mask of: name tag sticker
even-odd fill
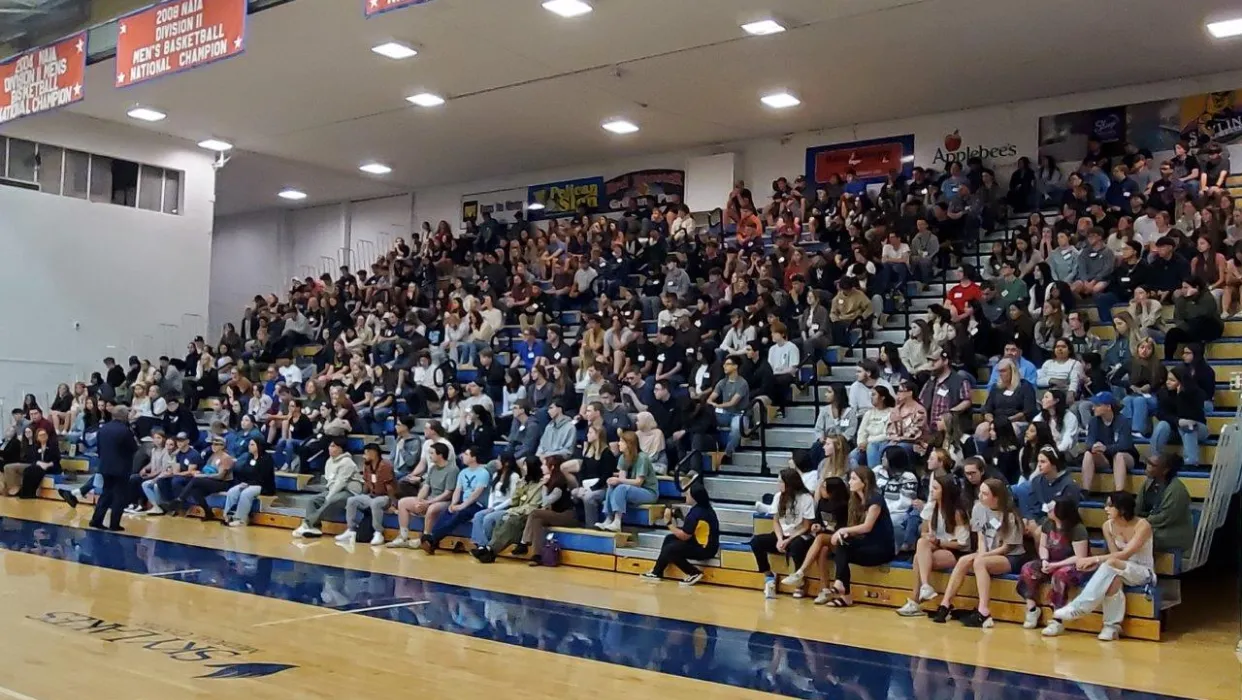
[[[947,387],[938,388],[935,393],[939,396],[944,397],[948,396],[949,392]]]

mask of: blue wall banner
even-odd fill
[[[529,186],[527,200],[531,220],[569,216],[576,213],[579,206],[584,206],[591,212],[600,211],[605,202],[604,191],[604,181],[602,177],[593,177]]]

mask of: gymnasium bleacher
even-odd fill
[[[755,514],[754,502],[776,490],[776,473],[791,459],[793,450],[807,448],[814,439],[813,425],[827,385],[853,382],[857,363],[830,349],[823,360],[802,367],[802,381],[807,387],[795,393],[794,402],[781,417],[766,403],[752,407],[751,434],[729,461],[720,453],[693,453],[719,516],[723,535],[719,555],[705,564],[704,582],[758,590],[764,586],[747,542],[752,534],[771,531],[771,517]],[[1194,551],[1162,553],[1156,558],[1160,583],[1157,587],[1128,589],[1125,636],[1159,641],[1164,622],[1181,600],[1179,577],[1204,563],[1215,531],[1219,527],[1238,484],[1238,377],[1242,377],[1242,321],[1226,321],[1224,338],[1211,344],[1206,353],[1219,379],[1201,468],[1179,474],[1194,499],[1197,534]],[[661,476],[658,504],[629,510],[624,532],[615,534],[587,528],[551,528],[551,536],[560,544],[562,565],[633,574],[648,572],[666,533],[654,524],[665,505],[685,505],[675,477]],[[260,499],[251,522],[257,525],[291,529],[300,524],[306,501],[319,490],[310,475],[277,472],[277,497]],[[861,342],[865,357],[877,356],[880,343],[905,341],[912,318],[944,299],[946,288],[955,282],[959,273],[955,271],[922,289],[912,283],[907,291],[908,307],[888,314],[887,322]],[[862,570],[854,576],[858,602],[895,607],[905,602],[914,575],[908,562],[896,561],[890,565]],[[999,620],[1022,623],[1025,606],[1016,591],[1016,575],[1007,575],[993,585],[992,614]],[[91,469],[91,456],[63,459],[66,474],[46,477],[40,496],[59,501],[57,491],[80,484]],[[1104,520],[1103,503],[1088,500],[1080,504],[1085,523],[1092,531],[1092,551],[1106,551],[1098,531]],[[491,341],[501,361],[506,365],[518,327],[508,326]],[[366,444],[377,441],[390,450],[393,438],[357,434],[349,436],[349,451],[359,455]],[[1023,219],[1012,219],[985,237],[978,250],[1022,227]],[[562,312],[558,320],[572,339],[581,331],[582,313]],[[1098,632],[1102,621],[1098,613],[1069,623],[1068,628]],[[976,591],[969,581],[958,598],[958,608],[971,608]],[[1143,483],[1143,468],[1137,464],[1125,487],[1136,493]],[[467,525],[441,546],[469,546]],[[308,364],[319,348],[307,345],[295,352],[299,363]],[[1094,491],[1107,491],[1111,474],[1103,473],[1089,487]],[[345,529],[339,515],[334,522],[325,523],[324,535],[334,535]],[[463,383],[475,377],[473,368],[456,367],[456,378]],[[1095,326],[1090,331],[1107,340],[1113,336],[1112,326]],[[986,390],[975,388],[973,398],[977,414],[986,397]],[[777,574],[790,571],[784,557],[771,560]],[[942,591],[948,573],[937,573],[931,583]],[[968,254],[979,267],[986,265],[987,255],[977,252]],[[396,528],[396,514],[389,514],[386,523],[390,539]],[[222,494],[210,497],[208,503],[218,509],[224,500]],[[1242,178],[1235,176],[1229,183],[1242,195]],[[1138,452],[1145,455],[1151,446],[1141,439]],[[772,231],[768,229],[765,245],[773,248]],[[647,322],[647,334],[654,336],[655,322]],[[978,377],[980,386],[988,380],[984,368]],[[823,244],[813,243],[801,247],[815,251]],[[1096,310],[1083,306],[1084,310],[1096,321]],[[256,378],[264,368],[255,365]],[[421,521],[412,526],[421,532]]]

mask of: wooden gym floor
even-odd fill
[[[418,691],[432,696],[530,698],[593,696],[599,698],[672,697],[750,698],[770,694],[810,698],[1137,698],[1172,697],[1236,699],[1242,696],[1242,671],[1233,650],[1238,628],[1237,594],[1231,585],[1179,608],[1165,643],[1130,641],[1102,644],[1086,633],[1048,639],[1006,623],[986,631],[900,618],[887,608],[820,609],[788,597],[766,602],[755,591],[645,583],[631,576],[572,568],[532,569],[514,561],[482,566],[468,556],[337,546],[328,539],[295,543],[283,529],[230,529],[196,520],[127,518],[124,535],[83,530],[89,513],[49,502],[0,499],[0,698],[55,700],[86,695],[110,698],[302,698],[379,697]]]

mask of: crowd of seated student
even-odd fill
[[[1058,466],[1080,457],[1088,490],[1097,469],[1111,470],[1118,489],[1135,457],[1133,433],[1151,434],[1154,449],[1179,437],[1192,467],[1206,429],[1203,412],[1180,413],[1197,399],[1210,406],[1215,382],[1200,345],[1222,335],[1220,303],[1237,303],[1239,240],[1232,202],[1220,188],[1220,153],[1208,145],[1213,174],[1186,169],[1193,155],[1181,154],[1154,176],[1134,148],[1115,164],[1092,153],[1068,179],[1044,163],[1037,172],[1023,158],[1006,194],[982,161],[953,162],[943,174],[919,168],[870,189],[851,172],[809,193],[805,179],[775,181],[771,204],[762,208],[742,182],[727,197],[722,227],[695,228],[685,208],[636,199],[619,220],[589,215],[506,225],[488,215],[461,237],[445,222],[396,243],[367,269],[296,281],[285,297],[258,295],[214,346],[196,338],[184,358],[130,359],[128,372],[111,358],[88,385],[58,389],[51,422],[27,405],[11,438],[24,460],[39,431],[24,439],[25,423],[40,415],[54,444],[58,426],[80,432],[83,445],[116,405],[125,404],[139,438],[157,429],[173,439],[167,464],[145,471],[133,498],[154,515],[218,491],[231,494],[229,520],[244,522],[246,499],[270,493],[268,470],[246,456],[270,443],[282,469],[321,474],[328,490],[316,496],[296,534],[313,536],[326,513],[345,510],[353,526],[360,510],[399,515],[397,546],[413,546],[412,519],[424,518],[422,547],[434,552],[448,524],[472,523],[476,557],[487,562],[508,544],[539,551],[544,526],[571,522],[618,531],[628,511],[655,503],[657,474],[675,470],[688,454],[721,448],[728,458],[740,448],[752,402],[762,396],[783,412],[800,384],[803,369],[835,345],[847,350],[904,300],[906,279],[929,284],[941,271],[961,270],[944,299],[912,324],[909,340],[859,362],[857,382],[830,390],[811,447],[814,479],[782,476],[773,535],[755,539],[761,571],[770,552],[794,554],[797,565],[836,563],[824,603],[851,604],[849,568],[907,553],[935,567],[946,563],[925,534],[946,548],[964,521],[978,534],[959,549],[982,548],[956,568],[982,576],[1020,571],[1018,535],[1043,532],[1010,520],[1036,492],[1038,455],[1054,447]],[[715,546],[709,496],[690,497],[694,531],[673,529],[665,563],[680,563]],[[963,255],[1010,215],[1048,205],[1062,212],[1055,225],[1032,212],[1028,228],[1000,241],[978,270]],[[396,435],[391,484],[373,454],[361,466],[344,451],[343,436],[358,432]],[[950,473],[960,480],[965,520],[928,500]],[[993,364],[983,424],[972,429],[972,376]],[[1107,345],[1098,342],[1078,304],[1093,304],[1118,333]],[[190,408],[208,398],[211,440],[201,440]],[[1165,379],[1155,343],[1171,358],[1184,343],[1188,361]],[[583,312],[577,338],[557,322],[566,309]],[[299,346],[319,343],[309,367],[293,361]],[[410,431],[413,417],[432,418],[421,440]],[[772,251],[764,249],[764,222],[775,229]],[[971,623],[989,624],[986,598]],[[475,379],[461,386],[454,373],[469,367]],[[499,332],[511,323],[522,330],[516,341]],[[474,472],[486,464],[504,483]],[[1167,329],[1160,309],[1175,306]],[[1083,429],[1088,450],[1076,454]]]

